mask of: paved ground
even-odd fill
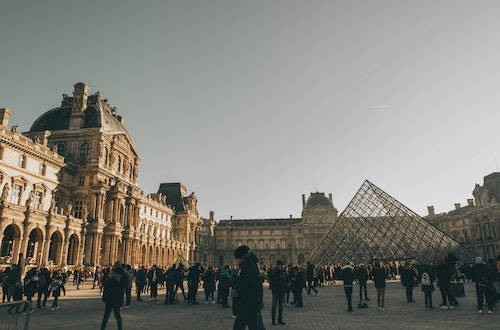
[[[438,308],[431,310],[424,309],[423,294],[418,287],[414,289],[415,303],[410,304],[406,303],[404,288],[397,282],[389,283],[386,292],[386,311],[377,310],[375,300],[375,290],[372,282],[368,283],[368,293],[372,300],[368,302],[370,308],[362,309],[355,308],[353,312],[346,312],[346,303],[342,286],[338,285],[319,288],[319,294],[310,296],[304,295],[304,308],[285,307],[284,314],[285,326],[271,326],[270,308],[271,296],[270,290],[265,287],[265,308],[262,315],[267,329],[376,329],[460,329],[500,329],[500,310],[497,309],[495,314],[484,314],[480,316],[477,312],[474,285],[465,283],[466,298],[459,298],[460,306],[454,310],[442,310]],[[140,304],[134,300],[130,309],[122,311],[124,329],[232,329],[233,320],[230,308],[224,309],[218,304],[203,304],[203,292],[198,293],[199,305],[194,306],[184,302],[174,305],[163,305],[165,290],[160,290],[158,302],[146,301]],[[69,283],[66,296],[60,300],[60,309],[52,313],[49,308],[35,311],[31,316],[30,329],[99,329],[104,307],[97,290],[92,290],[88,284],[78,291]],[[107,329],[116,329],[116,323],[112,313]],[[440,303],[439,292],[435,291],[433,295],[435,307]]]

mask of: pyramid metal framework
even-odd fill
[[[312,254],[310,260],[314,264],[333,264],[350,262],[359,263],[366,263],[374,260],[397,261],[414,259],[422,263],[430,263],[446,256],[451,252],[463,262],[467,261],[473,262],[475,257],[471,252],[463,247],[455,240],[370,182],[366,180],[320,244]]]

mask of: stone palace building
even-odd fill
[[[132,138],[125,128],[121,117],[98,92],[89,96],[89,89],[84,83],[77,83],[74,87],[73,96],[63,95],[61,105],[42,114],[33,124],[28,132],[21,134],[16,126],[9,129],[7,125],[12,112],[9,108],[0,109],[0,251],[0,262],[4,264],[17,263],[21,257],[29,264],[51,267],[75,267],[113,264],[116,259],[134,265],[167,265],[179,259],[188,261],[198,258],[195,233],[201,229],[202,220],[198,214],[196,197],[194,193],[188,194],[185,186],[179,183],[161,184],[158,193],[144,195],[137,183],[140,157]]]

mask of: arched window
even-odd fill
[[[80,162],[81,164],[85,164],[87,163],[89,159],[90,149],[90,145],[87,141],[80,146]]]

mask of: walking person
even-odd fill
[[[272,325],[276,325],[276,311],[278,308],[278,324],[285,325],[285,323],[283,320],[283,307],[285,295],[288,285],[287,281],[287,277],[282,260],[278,260],[275,267],[274,267],[269,271],[268,276],[270,288],[272,291],[272,306],[271,311]]]
[[[54,298],[54,299],[53,303],[51,307],[51,311],[54,311],[59,309],[58,300],[62,290],[64,294],[64,296],[66,292],[62,275],[57,275],[54,281],[52,281],[51,285],[50,283],[49,290],[52,294]]]
[[[39,277],[38,277],[36,268],[31,268],[27,273],[24,279],[24,294],[29,302],[30,302],[30,308],[31,308],[30,312],[34,311],[32,304],[32,299],[37,292],[38,288]]]
[[[432,300],[432,293],[435,289],[433,284],[435,279],[435,277],[432,271],[431,270],[429,265],[425,264],[424,266],[423,264],[422,270],[419,276],[419,281],[421,285],[421,289],[424,294],[425,309],[433,309]]]
[[[372,273],[375,289],[376,287],[377,299],[377,306],[379,310],[383,311],[384,310],[385,297],[386,279],[387,275],[385,269],[381,267],[380,263],[376,263],[375,268]]]
[[[38,285],[37,308],[40,309],[45,306],[49,295],[50,294],[49,287],[52,280],[51,279],[50,273],[47,268],[42,268],[38,276],[39,278]],[[42,299],[42,295],[43,297],[43,302]]]
[[[313,283],[314,279],[314,269],[315,271],[314,265],[307,261],[306,273],[307,281],[307,295],[310,295],[312,289],[317,295],[318,291]]]
[[[234,250],[234,257],[240,268],[239,274],[234,284],[238,293],[238,302],[237,315],[233,325],[233,330],[243,330],[248,326],[249,330],[258,330],[257,316],[261,307],[261,296],[260,292],[262,285],[259,276],[258,258],[253,253],[249,253],[249,247],[244,245],[243,245]]]
[[[166,275],[166,283],[167,291],[164,304],[175,304],[175,295],[174,288],[176,283],[177,277],[177,272],[176,265],[174,264],[167,270]]]
[[[101,330],[105,330],[111,311],[113,311],[117,322],[118,330],[122,330],[122,319],[120,313],[120,309],[123,305],[125,292],[127,285],[127,280],[124,269],[121,266],[120,261],[117,261],[111,270],[103,280],[103,294],[102,299],[105,303],[105,309],[103,319],[101,325]]]
[[[142,302],[143,302],[143,299],[141,298],[141,294],[143,291],[147,281],[146,280],[146,274],[145,267],[143,266],[141,266],[136,275],[136,285],[137,301]]]
[[[347,311],[351,312],[353,311],[352,302],[353,282],[355,278],[354,268],[352,265],[348,264],[349,265],[346,265],[341,268],[342,272],[342,277],[344,284],[344,288],[345,294],[347,299],[348,307]]]
[[[189,299],[186,296],[183,283],[184,283],[185,274],[184,271],[184,267],[182,263],[179,263],[179,265],[177,268],[177,282],[175,287],[175,291],[174,293],[176,294],[178,289],[180,288],[185,302],[186,301]]]
[[[155,265],[153,265],[151,269],[148,273],[148,281],[150,288],[150,293],[151,301],[157,301],[157,297],[158,285],[161,279],[161,270]]]
[[[131,295],[132,285],[133,275],[131,271],[131,267],[132,266],[123,264],[122,267],[124,271],[124,275],[127,281],[127,284],[125,292],[126,297],[125,302],[125,306],[123,307],[127,309],[130,307],[131,301]]]

